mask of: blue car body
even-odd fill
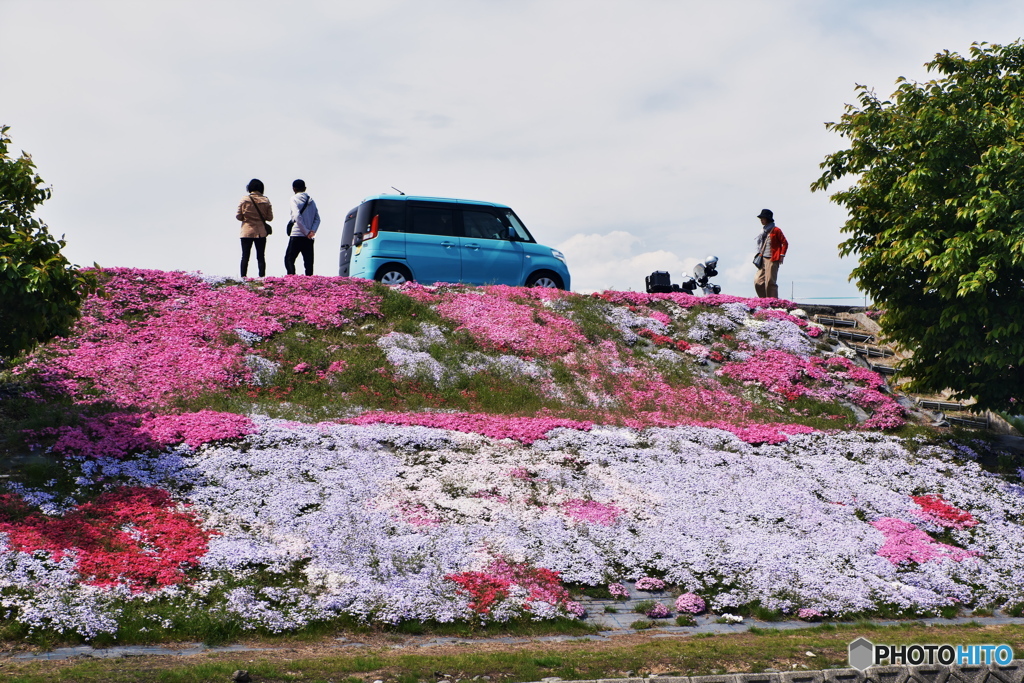
[[[500,204],[470,200],[397,195],[378,195],[367,198],[347,214],[343,233],[339,274],[378,280],[391,285],[411,280],[424,284],[441,282],[570,288],[570,275],[563,255],[557,250],[538,244],[510,207]]]

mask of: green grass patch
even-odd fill
[[[568,680],[624,677],[628,670],[635,676],[671,673],[688,676],[710,674],[716,671],[761,672],[767,669],[791,670],[794,665],[815,668],[847,667],[847,644],[863,635],[877,642],[896,644],[943,642],[966,645],[1005,642],[1018,649],[1024,641],[1024,627],[1017,625],[989,626],[925,626],[918,621],[893,627],[869,623],[837,626],[829,624],[796,631],[764,629],[738,634],[701,634],[692,638],[656,639],[639,635],[618,637],[609,642],[576,642],[522,646],[450,647],[443,653],[431,650],[395,649],[383,644],[371,650],[336,654],[324,649],[304,650],[301,644],[267,652],[212,653],[199,660],[167,657],[137,657],[127,660],[4,661],[5,680],[35,683],[63,680],[82,682],[227,682],[234,670],[247,669],[254,680],[264,683],[283,681],[422,681],[437,681],[446,674],[454,680],[486,676],[505,683],[535,681],[552,675]],[[281,647],[278,641],[253,641],[255,647]],[[817,655],[809,659],[807,650]]]
[[[633,611],[640,614],[647,614],[658,603],[654,600],[642,600],[635,605]]]

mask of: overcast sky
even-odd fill
[[[365,196],[392,191],[498,202],[512,206],[540,242],[565,251],[576,291],[642,288],[651,270],[670,270],[674,281],[709,253],[719,256],[723,292],[753,296],[751,257],[761,208],[772,208],[791,245],[780,275],[781,295],[802,301],[859,295],[847,278],[854,263],[837,255],[845,212],[809,188],[825,155],[846,145],[822,124],[839,118],[861,82],[888,96],[898,76],[927,81],[923,64],[944,49],[966,54],[972,42],[1011,43],[1024,25],[1024,2],[1015,1],[661,0],[445,0],[285,2],[89,0],[0,0],[0,123],[11,126],[14,151],[29,151],[54,195],[38,213],[55,235],[66,234],[68,258],[76,263],[237,274],[239,246],[235,211],[249,178],[261,178],[279,216],[284,216],[293,178],[304,178],[324,220],[316,242],[316,274],[335,275],[343,216]],[[284,218],[267,246],[270,275],[283,275]]]

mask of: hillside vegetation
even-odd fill
[[[354,624],[487,623],[584,618],[580,594],[614,596],[618,583],[636,581],[679,611],[747,612],[756,609],[809,618],[952,613],[963,607],[1020,609],[1024,602],[1024,490],[1017,475],[984,470],[985,445],[912,425],[883,382],[784,300],[619,292],[588,295],[526,288],[405,285],[397,290],[354,278],[292,277],[243,282],[182,273],[119,269],[104,271],[73,336],[55,341],[1,371],[0,424],[6,454],[21,464],[0,493],[0,598],[7,611],[0,625],[5,635],[143,641],[180,637],[222,639],[250,631],[277,633]]]

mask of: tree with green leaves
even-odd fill
[[[938,392],[949,388],[957,399],[975,398],[981,407],[1019,412],[1024,396],[1024,45],[1019,41],[1009,45],[973,44],[969,58],[945,50],[925,66],[940,77],[922,84],[898,78],[896,92],[886,101],[864,86],[857,85],[859,105],[848,105],[840,121],[825,125],[849,140],[849,148],[827,156],[812,190],[825,190],[844,177],[853,179],[852,185],[833,194],[830,199],[846,208],[849,216],[842,230],[850,236],[840,246],[841,254],[860,258],[850,277],[885,311],[880,321],[886,337],[914,354],[899,370],[917,392]]]
[[[50,189],[42,186],[42,180],[36,173],[31,157],[23,152],[17,159],[7,153],[10,142],[7,125],[0,128],[0,359],[14,357],[56,336],[67,334],[78,316],[83,295],[89,284],[89,278],[79,273],[60,252],[66,242],[52,238],[45,224],[33,217],[36,208],[51,196]]]

